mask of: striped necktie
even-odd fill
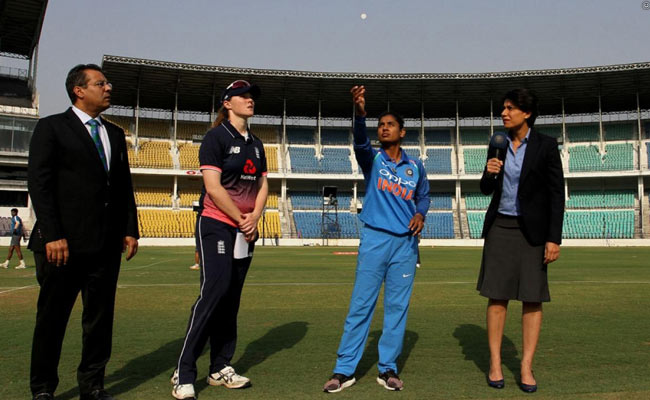
[[[85,124],[90,125],[91,129],[91,135],[105,170],[108,171],[108,167],[107,162],[105,151],[99,133],[99,123],[96,119],[91,119]]]

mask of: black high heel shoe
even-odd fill
[[[526,393],[533,393],[537,391],[537,384],[530,385],[528,384],[524,384],[522,381],[519,386],[522,391]],[[534,373],[531,372],[533,375],[534,378]]]
[[[489,387],[497,389],[503,389],[505,385],[505,383],[504,379],[496,380],[491,380],[489,377],[489,373],[486,377],[487,381]]]

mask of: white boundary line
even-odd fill
[[[342,282],[338,283],[334,282],[313,283],[297,282],[278,282],[274,283],[246,283],[245,286],[352,286],[354,282]],[[614,285],[637,284],[643,285],[650,284],[650,281],[591,281],[549,281],[553,284],[609,284]],[[118,284],[117,287],[123,289],[141,287],[193,287],[198,286],[198,283],[188,283],[134,284]],[[416,285],[453,285],[474,284],[474,281],[443,281],[439,282],[415,282]],[[0,287],[0,294],[26,289],[38,287],[38,285],[30,285],[19,287]],[[138,267],[143,268],[148,266]]]
[[[0,288],[1,289],[9,289],[0,291],[0,294],[10,293],[11,292],[20,290],[25,289],[37,287],[39,286],[36,283],[35,285],[31,285],[19,287],[7,288]]]
[[[179,259],[177,258],[173,258],[175,259],[170,259],[164,260],[150,264],[142,266],[134,267],[130,268],[126,267],[122,267],[120,268],[120,272],[129,271],[147,268],[156,265],[173,261],[177,261]]]

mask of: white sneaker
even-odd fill
[[[6,261],[0,264],[0,267],[6,269],[8,268],[9,260],[6,260]]]
[[[225,386],[226,388],[235,389],[246,388],[252,385],[249,378],[242,376],[237,374],[232,366],[226,366],[221,370],[212,374],[208,375],[207,380],[207,384],[214,386]]]
[[[188,268],[191,270],[200,270],[200,268],[199,264],[195,264],[191,266]]]
[[[182,400],[195,400],[196,398],[194,389],[193,384],[180,384],[174,385],[172,392],[172,396],[177,399]]]
[[[17,269],[25,269],[26,267],[25,262],[24,264],[24,260],[20,260],[20,261],[19,265],[14,268]]]

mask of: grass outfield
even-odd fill
[[[545,305],[544,322],[534,369],[540,390],[534,395],[525,395],[516,387],[521,349],[520,303],[512,302],[505,331],[503,356],[506,388],[499,391],[487,387],[485,379],[489,359],[483,318],[487,301],[474,291],[482,251],[477,248],[422,248],[423,266],[417,272],[400,371],[406,389],[400,393],[388,392],[375,383],[377,348],[383,310],[380,300],[372,326],[367,348],[356,373],[358,384],[338,394],[327,395],[320,391],[332,370],[352,287],[356,256],[331,254],[335,251],[355,251],[349,248],[258,248],[244,288],[239,320],[239,344],[233,361],[237,371],[251,378],[254,386],[241,391],[207,387],[204,380],[207,372],[207,353],[199,361],[199,380],[196,385],[200,399],[307,399],[333,397],[344,399],[451,399],[523,398],[556,399],[650,399],[650,248],[563,248],[561,259],[549,267],[552,302]],[[193,258],[193,248],[142,248],[134,260],[123,264],[117,296],[113,354],[106,373],[106,388],[119,399],[171,399],[169,377],[176,362],[192,304],[198,293],[198,272],[187,269]],[[28,384],[30,348],[38,292],[33,267],[26,270],[0,270],[0,400],[30,399]],[[78,303],[69,323],[59,370],[61,379],[56,398],[62,400],[77,398],[75,371],[80,355],[80,308]],[[27,252],[27,264],[33,266],[31,255]]]

